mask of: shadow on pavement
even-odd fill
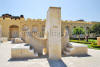
[[[52,60],[48,59],[48,64],[49,62],[50,67],[67,67],[67,65],[62,61],[64,60]]]
[[[27,61],[33,59],[40,59],[47,58],[47,56],[39,55],[39,57],[29,58],[12,58],[8,59],[9,62],[18,61]]]
[[[33,59],[39,59],[48,58],[48,56],[47,55],[43,56],[44,55],[39,55],[39,57],[31,58],[11,58],[7,61],[9,62],[18,61],[27,61]],[[91,57],[91,55],[80,55],[68,56],[62,55],[62,57]],[[57,60],[59,61],[55,60],[51,60],[47,59],[49,60],[47,61],[51,63],[51,61],[56,64],[57,63],[61,63],[62,62],[64,64],[62,60]]]
[[[62,57],[91,57],[91,55],[87,55],[89,54],[85,55],[75,55],[71,56],[71,55],[68,56],[62,55]]]
[[[27,58],[19,59],[15,58],[11,58],[7,61],[9,62],[18,61],[27,61],[32,58]]]

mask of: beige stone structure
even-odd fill
[[[0,27],[0,44],[2,41],[1,40],[2,32],[1,25]]]
[[[97,45],[100,45],[100,37],[97,37]]]
[[[8,40],[8,38],[6,37],[1,37],[1,42],[7,42]]]
[[[71,56],[69,55],[74,56],[81,56],[79,55],[83,56],[81,55],[87,55],[88,53],[88,47],[86,45],[82,45],[81,43],[81,45],[76,43],[77,44],[73,43],[75,44],[71,43],[68,47],[68,45],[64,47],[66,48],[63,49],[63,53],[68,56]],[[72,44],[72,45],[71,46],[71,44]]]
[[[31,33],[28,31],[27,33],[26,31],[25,38],[25,42],[30,44],[34,49],[35,50],[40,54],[43,54],[43,49],[45,49],[47,45],[47,39],[46,38],[42,38],[38,37],[36,33]]]
[[[18,25],[20,26],[15,25],[11,25],[9,28],[10,36],[9,34],[9,39],[15,38],[13,39],[15,39],[15,43],[20,43],[18,42],[22,40],[25,42],[29,44],[29,46],[22,45],[19,44],[19,46],[14,46],[16,47],[12,48],[11,52],[12,54],[12,58],[25,58],[23,57],[27,58],[32,57],[33,59],[34,55],[34,51],[40,54],[44,55],[48,55],[49,59],[53,59],[56,60],[61,59],[62,54],[64,54],[68,56],[69,55],[86,55],[88,50],[86,49],[88,49],[87,46],[82,45],[74,46],[74,45],[69,43],[69,29],[64,27],[65,23],[62,27],[63,22],[61,22],[61,8],[59,7],[50,7],[48,10],[47,15],[47,19],[44,25],[43,26],[43,27],[41,27],[42,22],[40,22],[39,30],[38,27],[35,26],[35,23],[33,27],[29,26],[29,27],[26,25]],[[29,47],[30,45],[32,49],[34,49],[31,54],[30,49]],[[31,20],[30,19],[29,24],[31,25],[34,23],[30,24],[33,21]],[[19,19],[23,18],[23,17],[22,15],[20,18],[16,18]],[[39,33],[38,30],[42,32],[43,33]],[[21,24],[24,24],[24,22],[21,22]],[[36,22],[37,26],[39,22]],[[18,28],[21,27],[23,28]],[[41,28],[43,29],[42,31]],[[45,27],[45,32],[44,30]],[[21,38],[16,38],[19,37]],[[5,19],[5,16],[4,17]],[[15,54],[16,53],[18,54]]]
[[[48,10],[47,15],[46,28],[45,26],[46,31],[44,32],[46,32],[47,40],[47,45],[48,51],[49,59],[60,59],[61,57],[61,8],[57,7],[59,8],[55,7],[50,7]],[[56,48],[55,49],[55,47],[56,47]]]
[[[38,36],[43,37],[45,29],[45,26],[46,20],[36,19],[28,19],[30,18],[27,19],[26,20],[22,14],[19,18],[19,16],[12,16],[8,14],[3,14],[0,18],[0,23],[2,31],[2,37],[14,38],[15,37],[22,37],[20,36],[25,35],[25,31],[29,29],[30,29],[30,31],[34,33],[34,32],[39,34],[38,35]],[[61,27],[62,35],[63,37],[63,33],[65,29],[68,30],[69,34],[69,37],[76,37],[78,36],[73,36],[72,33],[73,28],[78,27],[82,27],[86,30],[92,27],[92,25],[97,24],[99,24],[97,22],[93,22],[79,21],[63,21],[62,19],[61,24],[62,29]],[[96,36],[97,35],[91,34],[89,34],[89,38],[95,38]],[[84,35],[80,36],[82,37],[86,36]]]
[[[20,38],[13,38],[11,39],[12,43],[24,43],[24,41]]]
[[[30,46],[25,43],[21,43],[23,44],[15,44],[17,45],[12,48],[11,49],[11,57],[14,58],[31,58],[38,57],[38,53],[34,52],[34,49],[30,49]]]

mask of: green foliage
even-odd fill
[[[97,43],[96,42],[92,42],[91,45],[97,45]]]
[[[97,45],[97,42],[92,42],[91,45],[93,48],[100,48],[100,45]]]
[[[100,24],[96,24],[92,26],[91,33],[93,33],[100,34]]]
[[[84,44],[88,46],[88,48],[100,49],[100,45],[97,45],[97,40],[91,39],[90,38],[88,42],[87,42],[84,40],[70,40],[70,42],[72,42]]]
[[[91,34],[91,29],[89,28],[87,30],[86,28],[86,33],[89,37],[90,32]]]
[[[97,45],[97,43],[93,43],[90,45],[94,48],[100,48],[100,45]]]
[[[74,35],[78,35],[79,37],[79,41],[80,39],[80,35],[83,34],[85,34],[85,30],[84,29],[80,27],[77,27],[73,29],[73,33],[72,34]]]
[[[87,42],[84,40],[70,40],[70,42],[80,43],[85,44],[91,44],[91,42]]]
[[[73,35],[76,35],[85,34],[85,30],[83,28],[79,27],[75,28],[73,30]]]

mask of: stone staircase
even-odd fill
[[[21,43],[23,44],[17,44],[13,47],[11,49],[11,58],[31,58],[38,57],[38,53],[34,51],[34,48],[31,48],[31,50],[29,45],[26,45],[26,43]]]
[[[71,55],[71,52],[73,48],[71,44],[68,43],[68,44],[64,46],[63,53],[63,54],[68,56]]]

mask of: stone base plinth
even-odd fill
[[[70,54],[73,55],[87,55],[88,53],[88,47],[85,45],[78,45],[76,46],[74,45]]]
[[[12,43],[24,43],[22,39],[20,38],[13,38],[11,39]]]
[[[73,43],[72,48],[67,47],[66,50],[63,50],[63,53],[68,56],[83,56],[88,55],[88,47],[86,45],[74,44]]]
[[[97,37],[97,45],[100,45],[100,37]]]
[[[8,40],[8,38],[6,37],[2,37],[1,40],[1,42],[7,42]]]

